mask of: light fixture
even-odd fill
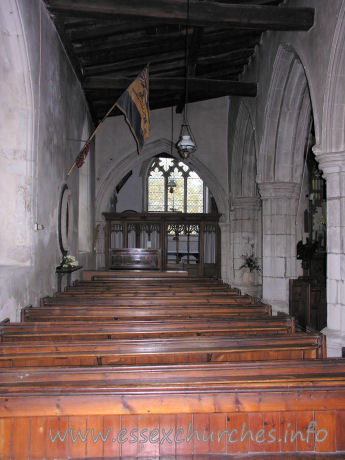
[[[169,178],[167,185],[169,192],[172,196],[172,208],[170,208],[170,211],[175,212],[176,210],[174,204],[174,189],[178,186],[173,178]]]
[[[167,187],[168,185],[169,191],[170,194],[174,193],[174,189],[177,185],[175,181],[173,179],[169,179],[168,182]]]
[[[176,144],[176,147],[180,155],[183,159],[187,159],[191,153],[196,152],[197,146],[195,140],[188,122],[187,114],[188,98],[188,41],[189,19],[189,0],[187,0],[187,20],[186,24],[185,47],[185,98],[183,112],[183,121],[181,126],[180,135],[178,140]]]

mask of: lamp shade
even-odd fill
[[[194,138],[189,125],[187,123],[183,123],[185,124],[182,124],[179,138],[176,144],[176,147],[179,153],[182,158],[187,159],[191,153],[195,152],[197,148]]]

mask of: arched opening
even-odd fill
[[[0,248],[0,265],[19,267],[29,266],[32,262],[32,230],[34,223],[31,213],[37,207],[37,180],[34,186],[33,173],[33,166],[36,170],[38,165],[33,163],[33,151],[35,112],[31,70],[25,32],[18,2],[14,0],[6,0],[0,4],[0,22],[3,33],[0,47],[3,58],[2,75],[2,87],[7,89],[2,93],[0,131],[2,155],[2,166],[0,172],[1,193],[3,197],[0,213],[0,227],[1,231]]]
[[[231,235],[232,273],[231,284],[241,289],[242,292],[261,297],[261,281],[260,270],[256,269],[252,270],[244,266],[246,257],[253,255],[258,262],[258,266],[262,265],[261,257],[259,212],[260,206],[256,182],[257,167],[256,158],[256,144],[255,131],[250,112],[246,105],[242,101],[238,110],[230,165],[231,175],[230,185],[231,195]]]
[[[321,134],[317,139],[318,143],[313,149],[320,167],[327,182],[327,233],[328,237],[327,244],[327,327],[323,331],[327,336],[327,350],[328,356],[341,356],[345,345],[345,304],[344,297],[345,275],[344,267],[345,263],[344,222],[345,217],[344,204],[345,197],[344,182],[345,158],[345,100],[344,77],[345,53],[345,1],[343,1],[339,12],[337,24],[335,28],[327,72],[327,79],[323,105],[322,126]]]
[[[172,157],[179,162],[179,158],[174,146],[167,139],[160,139],[147,144],[143,153],[139,158],[135,150],[124,159],[118,162],[114,162],[112,166],[107,171],[98,187],[98,191],[96,197],[96,225],[98,229],[96,252],[97,252],[97,268],[106,267],[105,240],[107,236],[105,233],[103,212],[121,212],[127,210],[135,211],[139,213],[147,209],[147,205],[145,201],[144,184],[147,172],[151,164],[157,153],[167,155],[167,152],[172,152]],[[226,193],[219,182],[209,169],[195,156],[185,162],[192,171],[196,172],[199,177],[203,180],[204,186],[208,188],[209,204],[207,210],[216,213],[219,211],[221,221],[227,221],[229,211],[228,202]],[[121,187],[120,193],[116,191],[117,185],[122,183],[123,179],[126,179],[126,183]],[[220,259],[220,253],[217,257]],[[131,170],[133,174],[129,174]],[[121,199],[125,196],[125,200]]]
[[[304,209],[307,200],[303,194],[303,184],[302,179],[306,154],[309,147],[309,138],[312,115],[312,107],[307,78],[301,61],[293,49],[287,46],[281,46],[278,50],[273,69],[273,73],[269,90],[265,114],[264,134],[261,142],[258,169],[258,184],[262,202],[263,262],[263,299],[272,305],[274,311],[289,312],[289,279],[297,278],[301,274],[296,251],[297,242],[303,233],[303,219],[299,209]]]
[[[104,266],[113,269],[119,265],[116,258],[120,250],[123,255],[125,250],[146,250],[146,254],[151,250],[159,250],[161,259],[157,268],[168,270],[186,270],[193,274],[216,275],[220,268],[219,233],[217,208],[206,183],[190,162],[184,162],[172,155],[162,153],[153,155],[143,155],[140,161],[133,162],[133,167],[125,172],[117,183],[113,181],[108,186],[108,202],[103,213],[106,220],[106,227],[104,237]],[[126,188],[131,182],[137,193],[136,209],[122,206],[128,196]],[[144,193],[140,194],[138,184],[143,183]],[[142,194],[146,197],[143,201]],[[164,148],[163,152],[169,149]]]

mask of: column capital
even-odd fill
[[[259,192],[262,199],[279,199],[283,198],[290,199],[297,199],[299,195],[300,189],[300,184],[293,182],[263,182],[258,184]]]
[[[231,209],[238,208],[257,209],[261,207],[261,202],[260,197],[255,196],[257,197],[236,197],[232,198],[231,203]]]
[[[345,172],[345,151],[333,152],[321,152],[317,147],[313,147],[313,151],[319,164],[320,168],[323,172],[324,177],[327,178],[327,175],[336,173]]]
[[[219,222],[218,224],[220,229],[225,231],[226,230],[231,229],[231,222]]]

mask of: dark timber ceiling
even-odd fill
[[[187,7],[187,0],[45,0],[46,4],[85,92],[95,122],[100,119],[147,63],[150,63],[150,107],[153,109],[176,105],[180,112],[184,106],[185,46]],[[314,23],[314,10],[310,8],[291,8],[281,5],[282,0],[219,0],[215,2],[199,0],[190,0],[188,38],[189,60],[188,72],[189,78],[189,101],[198,101],[228,95],[256,97],[256,82],[241,83],[238,78],[255,52],[255,45],[260,42],[262,32],[268,30],[309,30]]]

